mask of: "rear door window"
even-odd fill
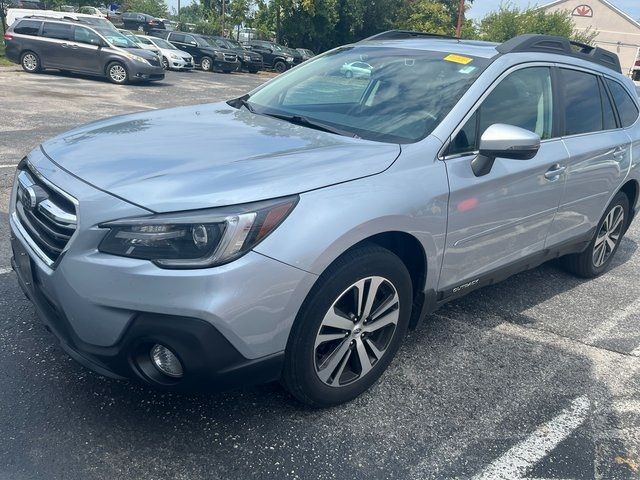
[[[617,82],[609,79],[606,79],[607,83],[611,92],[619,114],[623,128],[629,127],[637,120],[639,113],[637,106],[624,87]]]
[[[37,36],[39,32],[42,22],[38,21],[28,20],[22,20],[14,29],[14,33],[19,34]]]
[[[597,75],[575,70],[561,69],[562,87],[565,110],[565,135],[575,135],[602,131],[604,127],[604,115]]]
[[[72,40],[72,26],[67,24],[45,22],[44,25],[42,34],[44,37],[63,40]]]
[[[185,41],[186,37],[184,34],[176,33],[171,33],[170,36],[170,40],[173,41],[180,43],[186,43]]]

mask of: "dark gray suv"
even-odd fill
[[[45,69],[56,69],[106,77],[113,83],[122,84],[132,81],[150,81],[164,79],[164,72],[159,58],[156,54],[144,50],[114,29],[81,25],[71,21],[36,18],[26,18],[18,21],[10,27],[4,36],[7,58],[16,63],[20,63],[26,72],[35,73]]]

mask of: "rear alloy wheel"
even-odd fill
[[[274,66],[274,70],[278,73],[280,74],[285,72],[287,69],[287,68],[286,64],[282,61],[277,61]]]
[[[109,79],[112,83],[119,84],[123,84],[127,83],[128,79],[128,74],[126,69],[122,63],[116,62],[112,62],[107,68],[107,75]]]
[[[572,273],[585,278],[593,278],[605,272],[614,256],[626,231],[629,215],[629,199],[624,193],[620,192],[615,197],[605,212],[596,229],[595,235],[583,253],[566,256],[563,260],[565,267]]]
[[[29,73],[36,73],[40,71],[40,62],[39,58],[35,53],[31,52],[27,52],[22,55],[21,64],[24,70]]]
[[[167,58],[163,56],[162,59],[162,66],[164,70],[169,70],[170,66],[169,62]]]
[[[207,57],[203,57],[201,61],[201,69],[204,71],[211,71],[213,68],[213,62],[211,58]]]
[[[412,305],[412,287],[411,278],[403,262],[391,252],[375,245],[360,247],[343,255],[322,274],[302,306],[291,331],[286,351],[282,380],[287,389],[302,402],[317,407],[336,405],[353,399],[368,389],[383,373],[395,355],[406,332]]]

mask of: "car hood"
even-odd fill
[[[295,194],[380,173],[391,165],[400,154],[400,146],[346,137],[294,125],[284,121],[233,108],[224,103],[202,105],[144,112],[116,117],[86,125],[56,137],[42,144],[42,151],[60,167],[86,182],[131,202],[156,212],[176,211],[230,205]]]

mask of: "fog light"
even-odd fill
[[[155,344],[150,351],[151,360],[155,367],[162,373],[170,377],[179,378],[183,376],[183,368],[181,363],[177,356],[170,350],[166,347],[160,344]]]

